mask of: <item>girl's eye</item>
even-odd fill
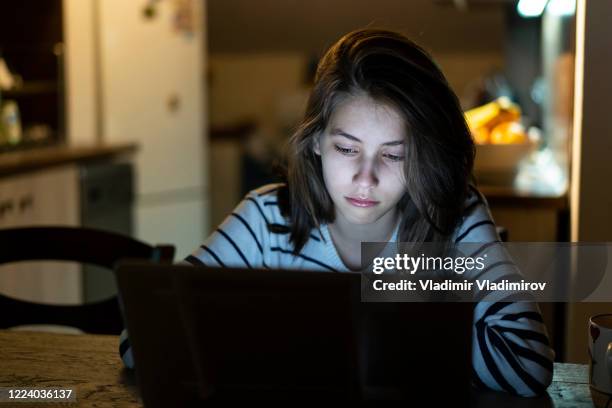
[[[392,161],[397,162],[401,161],[405,158],[402,156],[401,156],[390,154],[384,154],[383,156]]]
[[[337,145],[334,145],[334,148],[339,152],[345,155],[352,155],[358,152],[357,150],[349,148],[345,148]]]

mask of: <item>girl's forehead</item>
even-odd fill
[[[366,112],[370,114],[377,115],[381,114],[383,115],[398,116],[399,118],[400,115],[396,108],[388,102],[376,99],[365,93],[359,93],[355,94],[352,94],[342,97],[337,104],[332,114],[347,112],[358,111],[362,113]]]
[[[405,136],[405,130],[404,121],[402,116],[397,109],[390,104],[378,101],[366,95],[359,95],[357,96],[350,96],[340,102],[335,108],[330,118],[327,128],[327,132],[331,135],[339,135],[348,134],[360,139],[365,138],[369,139],[382,137],[386,139],[393,138],[400,139]]]

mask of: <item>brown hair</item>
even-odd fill
[[[461,218],[474,160],[474,144],[456,96],[442,73],[427,52],[401,34],[387,30],[363,29],[346,34],[330,47],[320,61],[303,120],[288,142],[283,174],[288,187],[278,195],[281,211],[289,221],[290,237],[296,255],[303,248],[313,228],[318,228],[321,223],[332,223],[335,217],[334,206],[324,182],[320,157],[313,150],[315,137],[325,130],[334,108],[347,96],[365,93],[375,100],[394,106],[403,118],[407,129],[404,166],[406,191],[397,205],[402,215],[399,236],[401,242],[447,242]]]

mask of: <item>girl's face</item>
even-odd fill
[[[315,142],[314,152],[321,156],[323,174],[326,187],[335,206],[336,217],[342,217],[347,221],[354,224],[368,224],[376,222],[386,215],[391,216],[395,215],[394,208],[405,192],[404,175],[404,157],[405,129],[400,114],[391,106],[377,102],[366,95],[349,96],[336,107],[329,121],[328,127]]]

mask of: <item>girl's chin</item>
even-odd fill
[[[371,224],[377,221],[380,217],[379,212],[375,212],[370,209],[357,209],[357,211],[352,210],[350,214],[345,214],[345,218],[350,222],[357,225],[364,225]],[[369,214],[364,214],[362,210],[369,210]],[[361,212],[361,214],[358,213]]]
[[[356,208],[351,206],[343,208],[342,213],[343,217],[348,221],[353,224],[358,225],[362,225],[373,224],[379,221],[394,208]]]

